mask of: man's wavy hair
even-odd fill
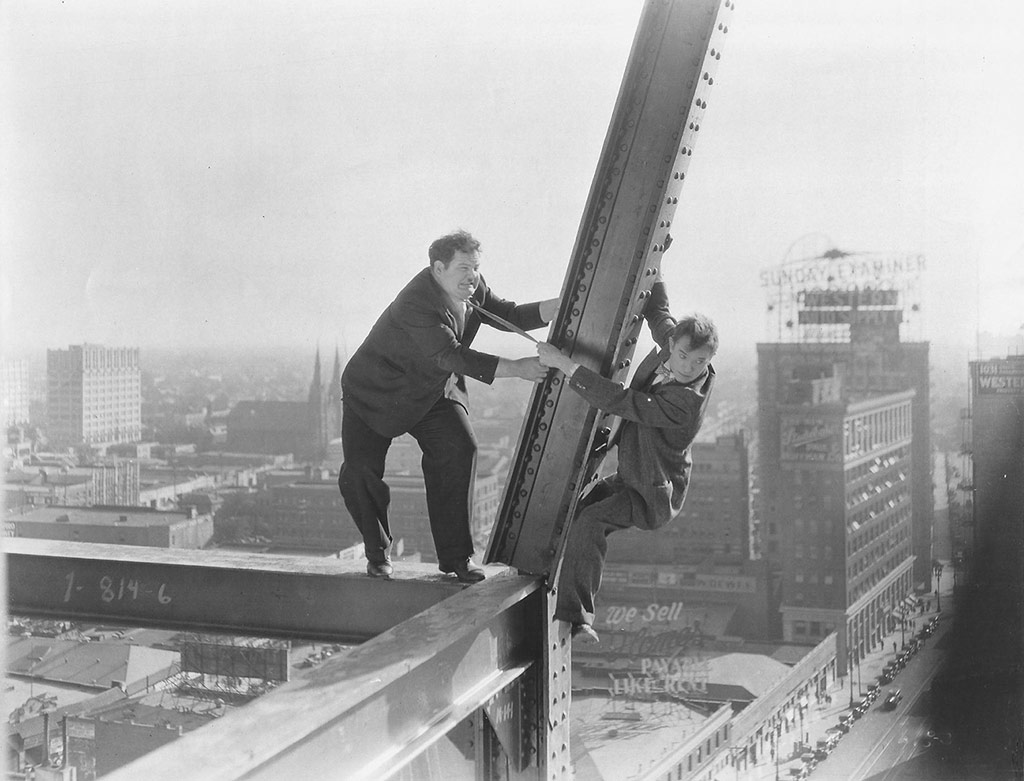
[[[428,251],[428,255],[431,267],[434,262],[440,261],[446,269],[457,251],[465,252],[471,254],[480,251],[481,243],[465,230],[459,230],[441,237],[432,242]]]
[[[682,318],[674,328],[670,335],[670,342],[674,343],[680,338],[687,335],[690,339],[690,346],[694,349],[709,346],[713,354],[718,352],[719,340],[717,329],[711,318],[699,313],[693,313]]]

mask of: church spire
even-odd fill
[[[336,345],[332,377],[328,391],[328,397],[332,402],[336,399],[340,401],[341,397],[341,367],[339,350]]]
[[[309,395],[309,400],[311,403],[315,401],[319,403],[322,393],[321,364],[319,345],[317,345],[313,379],[310,386]]]

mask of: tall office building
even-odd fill
[[[989,596],[975,613],[975,617],[985,614],[992,622],[1001,624],[1004,632],[1018,634],[1013,643],[994,642],[991,647],[1002,647],[1009,654],[1017,654],[1024,637],[1024,618],[1022,594],[1024,566],[1024,355],[970,362],[970,406],[971,434],[969,448],[971,474],[967,478],[974,499],[969,528],[973,532],[968,549],[968,578],[978,592]]]
[[[3,358],[0,362],[0,424],[6,427],[27,423],[29,419],[30,389],[27,362],[22,359]]]
[[[47,350],[47,434],[52,444],[59,447],[95,446],[141,441],[141,379],[138,348],[108,348],[98,345],[84,344],[67,348],[66,350]]]
[[[948,634],[946,661],[931,687],[931,708],[934,721],[950,728],[953,742],[968,759],[963,766],[976,770],[976,777],[998,777],[1014,764],[1011,754],[1020,743],[1020,726],[1024,721],[1024,668],[1021,664],[1021,652],[1024,647],[1024,356],[970,362],[970,441],[967,448],[973,473],[965,476],[964,489],[973,494],[973,507],[968,505],[967,534],[963,560],[954,559],[954,578],[956,631]]]
[[[830,393],[818,403],[780,406],[780,466],[775,476],[777,518],[787,519],[781,524],[782,636],[788,642],[816,643],[837,631],[837,658],[857,661],[878,644],[895,624],[905,600],[913,591],[911,536],[912,492],[912,404],[913,390],[851,402],[843,400],[841,393]]]
[[[1024,388],[1024,355],[970,362],[972,433],[970,447],[972,459],[975,521],[978,544],[988,535],[998,544],[1000,539],[1005,539],[1005,529],[1000,530],[1000,524],[1007,522],[1018,523],[1024,514]]]
[[[914,285],[924,265],[923,257],[883,258],[849,255],[834,249],[815,259],[764,273],[761,283],[772,292],[769,308],[777,323],[778,342],[758,344],[759,446],[759,483],[761,492],[763,556],[776,566],[781,565],[782,546],[790,521],[781,510],[779,482],[781,439],[780,406],[816,403],[833,380],[839,380],[844,401],[851,402],[913,389],[910,452],[914,466],[911,489],[913,518],[911,534],[915,585],[929,585],[931,578],[934,501],[931,470],[929,343],[901,340],[919,312]]]

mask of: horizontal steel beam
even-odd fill
[[[539,579],[510,574],[500,574],[459,593],[356,648],[334,656],[306,674],[222,718],[105,776],[110,781],[180,781],[184,767],[190,781],[249,779],[313,778],[384,779],[394,775],[463,719],[487,705],[544,656],[544,591]],[[528,726],[543,728],[547,712],[527,714]],[[546,778],[542,756],[535,757],[536,778]],[[545,698],[539,696],[537,708],[545,708]]]
[[[281,556],[223,551],[182,550],[8,538],[5,543],[7,569],[8,609],[10,613],[250,635],[360,642],[375,636],[465,588],[427,564],[398,565],[393,580],[383,581],[367,577],[362,565],[326,558]],[[492,576],[506,570],[502,567],[487,567]]]

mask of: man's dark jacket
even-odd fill
[[[668,313],[663,283],[659,282],[652,288],[652,299],[645,311],[653,336],[662,349],[654,349],[639,365],[628,389],[580,365],[570,378],[570,386],[593,406],[623,418],[614,438],[618,445],[618,470],[616,478],[642,498],[644,506],[635,508],[633,523],[641,528],[653,529],[668,523],[681,511],[687,490],[692,466],[691,445],[701,427],[716,377],[714,368],[709,364],[706,373],[692,382],[684,384],[674,379],[649,387],[658,366],[668,359],[669,336],[676,322]]]
[[[494,378],[499,357],[469,349],[484,317],[469,307],[464,319],[458,316],[455,305],[433,277],[428,267],[414,277],[381,315],[362,344],[348,362],[342,376],[344,404],[381,436],[394,437],[406,432],[420,420],[439,398],[446,395],[464,406],[469,404],[464,378],[468,376],[490,385]],[[470,299],[474,304],[527,331],[545,325],[539,314],[539,302],[521,305],[496,296],[482,279]],[[500,325],[488,321],[488,325],[504,330]]]

